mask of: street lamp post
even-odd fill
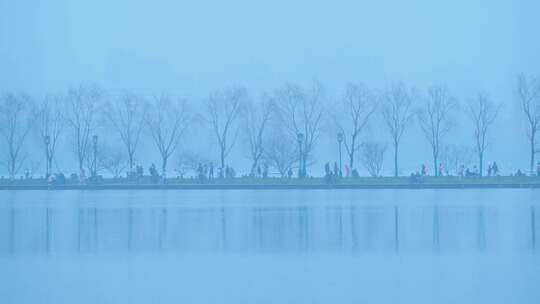
[[[341,177],[343,176],[342,171],[342,144],[344,137],[343,139],[343,134],[344,133],[340,132],[337,134],[337,138],[339,146],[339,176]]]
[[[92,139],[93,141],[93,161],[92,176],[95,177],[97,173],[97,150],[98,136],[96,135],[94,135]]]
[[[50,136],[48,135],[44,137],[45,146],[46,150],[46,172],[45,177],[47,180],[50,174],[51,165],[50,158],[50,148],[49,150],[50,142]]]
[[[299,162],[298,177],[299,179],[303,177],[305,173],[304,170],[303,165],[302,144],[304,140],[304,134],[302,133],[297,133],[297,139],[299,147]]]

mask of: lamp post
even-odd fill
[[[45,177],[47,180],[50,174],[50,169],[51,165],[50,160],[50,148],[49,150],[50,142],[50,136],[48,135],[43,137],[45,138],[44,139],[46,151],[46,172]]]
[[[298,177],[299,179],[303,177],[305,173],[304,171],[303,164],[302,145],[302,144],[304,140],[304,134],[302,133],[297,133],[297,139],[299,147],[299,162]]]
[[[342,131],[337,134],[337,139],[339,146],[339,175],[340,177],[344,176],[342,174],[342,143],[344,139]]]
[[[92,139],[93,141],[93,161],[92,176],[95,177],[97,173],[97,150],[98,136],[94,134]]]

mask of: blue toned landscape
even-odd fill
[[[540,0],[268,0],[0,0],[0,304],[540,304]]]

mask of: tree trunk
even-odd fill
[[[225,167],[225,152],[223,147],[220,152],[221,167],[223,171]]]
[[[530,164],[530,172],[534,172],[534,166],[536,150],[535,144],[535,140],[536,132],[532,132],[530,142],[531,147]]]
[[[48,166],[48,174],[47,179],[48,177],[48,176],[52,175],[52,166],[53,156],[51,155],[50,154],[46,161],[47,162],[46,166]]]
[[[480,152],[479,155],[479,175],[480,177],[483,176],[483,156],[484,152]]]
[[[304,153],[303,157],[302,158],[302,176],[305,177],[307,176],[307,171],[306,167],[307,161],[306,162],[307,157],[307,153]]]
[[[15,178],[15,161],[16,161],[12,156],[9,164],[9,169],[8,169],[10,177],[13,178]]]
[[[351,142],[351,146],[349,156],[349,169],[352,171],[354,163],[354,156],[355,152],[356,138],[357,137],[353,136]]]
[[[257,164],[258,164],[257,160],[254,160],[251,167],[251,171],[250,171],[253,176],[257,175],[256,174]]]
[[[394,176],[397,177],[398,177],[398,143],[396,142],[394,142]]]
[[[168,161],[168,156],[162,155],[162,174],[165,175],[167,163]]]
[[[134,156],[133,153],[129,153],[129,167],[131,171],[133,168],[133,160]]]
[[[436,153],[433,153],[434,167],[435,176],[438,177],[439,175],[438,166],[437,168],[438,161],[438,157]]]

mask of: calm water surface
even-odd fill
[[[143,191],[0,191],[0,276],[0,303],[175,303],[179,301],[194,303],[540,303],[540,270],[538,236],[540,232],[540,191],[536,190],[391,190],[183,191],[179,190]]]
[[[538,190],[468,190],[380,191],[174,191],[56,191],[0,192],[0,250],[3,254],[108,253],[124,252],[131,254],[150,252],[179,253],[187,252],[224,253],[288,253],[323,252],[357,254],[375,252],[392,252],[396,253],[414,251],[440,252],[505,251],[535,251],[540,219]]]

